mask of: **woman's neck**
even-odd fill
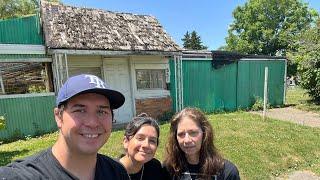
[[[186,158],[189,164],[195,165],[199,163],[199,155],[195,155],[189,156],[191,155],[187,156],[186,157]]]
[[[142,169],[143,165],[143,164],[137,162],[132,160],[128,155],[123,156],[119,161],[120,161],[120,162],[126,169],[129,174],[133,174],[137,173]]]

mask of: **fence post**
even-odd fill
[[[264,86],[264,99],[263,114],[263,119],[265,119],[266,115],[266,110],[267,106],[268,96],[267,97],[268,93],[268,67],[265,67],[265,71]]]

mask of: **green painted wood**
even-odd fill
[[[32,16],[25,17],[10,19],[4,20],[0,20],[0,44],[29,44],[42,45],[44,44],[43,35],[39,22],[39,17],[38,15],[34,15]]]
[[[53,109],[55,105],[55,95],[48,95],[46,96],[24,97],[6,98],[0,98],[0,114],[5,116],[6,123],[6,127],[4,130],[0,130],[0,139],[8,139],[12,137],[19,136],[36,135],[41,134],[46,132],[50,132],[57,129],[53,114]]]

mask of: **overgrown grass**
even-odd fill
[[[216,144],[221,153],[237,165],[239,169],[242,179],[269,179],[277,176],[282,175],[294,170],[309,170],[320,175],[320,129],[302,126],[297,124],[269,119],[263,120],[259,115],[255,115],[244,112],[237,112],[224,114],[208,115],[209,119],[215,130],[216,138]],[[53,133],[37,138],[33,138],[29,140],[21,141],[0,145],[0,165],[4,165],[15,159],[24,157],[35,153],[43,149],[52,145],[56,141],[57,133]],[[113,132],[107,144],[101,149],[101,153],[114,157],[118,157],[123,151],[122,146],[123,130]],[[156,157],[163,161],[165,153],[164,147],[169,129],[169,123],[161,125],[161,130],[160,145],[157,152]]]
[[[312,102],[310,97],[308,95],[305,90],[299,87],[293,87],[295,88],[290,88],[287,90],[286,99],[286,105],[294,106],[294,107],[302,110],[316,112],[316,113],[320,113],[320,105],[315,103],[316,102]]]

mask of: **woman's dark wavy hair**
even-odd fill
[[[157,132],[157,144],[158,146],[160,133],[159,126],[156,120],[151,117],[150,117],[145,113],[141,113],[141,114],[135,117],[127,124],[124,135],[126,139],[127,138],[129,141],[137,132],[142,126],[146,124],[151,126],[155,128]]]
[[[181,111],[175,114],[171,121],[171,125],[170,129],[169,138],[166,147],[166,155],[165,159],[164,164],[167,168],[169,172],[172,176],[180,176],[183,172],[187,170],[187,165],[188,163],[184,153],[179,146],[177,139],[177,127],[182,118],[187,117],[191,119],[199,125],[203,132],[202,145],[200,151],[199,163],[200,165],[200,174],[205,175],[201,178],[206,179],[210,179],[212,175],[216,175],[223,166],[223,159],[217,150],[214,144],[214,134],[213,129],[203,112],[201,110],[194,108],[186,108]]]

